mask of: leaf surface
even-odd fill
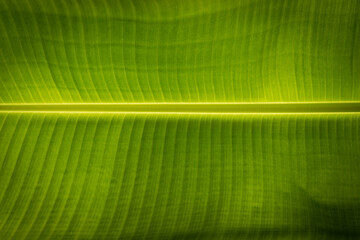
[[[0,239],[273,239],[356,239],[360,237],[360,42],[360,6],[357,0],[293,0],[257,0],[111,1],[88,1],[2,0],[0,7]]]

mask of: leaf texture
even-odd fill
[[[0,239],[84,239],[360,239],[360,85],[360,4],[358,0],[147,0],[88,0],[1,0],[0,8]]]
[[[227,115],[203,116],[185,115],[89,114],[40,114],[22,113],[1,115],[1,143],[0,228],[0,239],[74,239],[191,238],[228,238],[264,236],[305,237],[313,236],[346,237],[359,234],[359,194],[360,170],[359,163],[360,127],[359,114],[291,115]]]
[[[0,3],[1,55],[0,76],[2,80],[0,101],[5,103],[44,102],[208,102],[329,101],[360,101],[360,23],[360,6],[358,0],[266,0],[236,1],[232,0],[138,1],[83,1],[5,0]]]

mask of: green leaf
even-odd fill
[[[85,1],[5,0],[0,3],[1,58],[0,75],[2,80],[0,102],[8,103],[111,102],[229,102],[336,101],[360,101],[360,43],[359,5],[357,0],[266,0],[236,1],[232,0],[138,1]]]
[[[347,239],[360,237],[360,24],[360,6],[358,0],[208,0],[88,1],[2,0],[0,7],[0,239],[290,239]]]
[[[274,114],[222,115],[127,114],[21,113],[1,114],[1,152],[0,193],[1,239],[44,239],[57,237],[91,239],[105,239],[201,237],[205,239],[223,237],[231,238],[249,236],[308,237],[357,234],[360,226],[357,220],[360,213],[359,197],[360,123],[360,114]]]

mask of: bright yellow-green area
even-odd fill
[[[106,0],[99,1],[50,0],[2,0],[0,4],[0,102],[12,103],[41,102],[222,102],[316,101],[360,101],[360,5],[358,0],[177,0],[120,1]]]
[[[320,237],[327,239],[349,238],[359,236],[360,222],[360,184],[360,114],[288,115],[163,115],[91,114],[1,113],[0,118],[0,239],[233,239],[291,239],[313,239]]]
[[[112,113],[151,113],[162,114],[167,113],[190,114],[246,114],[250,113],[267,114],[283,114],[292,113],[296,114],[323,113],[355,113],[360,112],[360,102],[277,102],[259,103],[255,102],[249,103],[242,102],[238,103],[234,102],[220,103],[58,103],[34,104],[30,103],[22,104],[0,104],[0,112],[59,112]]]

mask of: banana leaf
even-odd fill
[[[1,0],[0,8],[0,239],[287,239],[360,239],[360,2],[355,0],[105,0]]]

